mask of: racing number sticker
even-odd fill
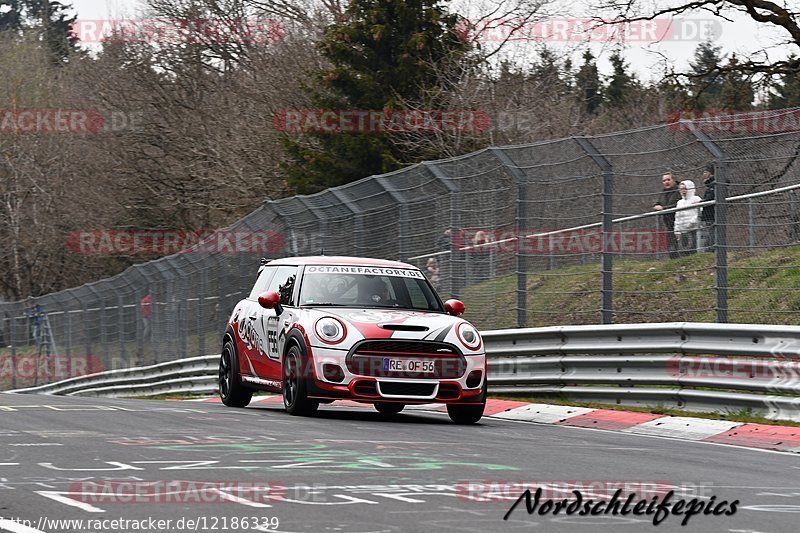
[[[270,359],[278,359],[278,326],[279,316],[269,316],[267,319],[267,354]]]

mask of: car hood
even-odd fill
[[[336,308],[314,309],[304,309],[305,320],[313,331],[314,323],[322,317],[334,317],[342,321],[348,329],[347,335],[340,347],[348,350],[354,343],[366,338],[375,339],[400,339],[433,340],[453,343],[463,348],[457,338],[456,325],[467,322],[463,319],[442,313],[406,310],[349,308]],[[313,340],[318,340],[312,332]]]

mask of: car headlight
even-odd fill
[[[457,326],[456,331],[458,337],[461,343],[468,349],[472,351],[478,351],[482,346],[482,342],[480,336],[475,328],[468,323],[462,322]]]
[[[323,342],[329,344],[339,344],[346,336],[347,330],[345,325],[340,321],[332,317],[323,317],[318,320],[315,325],[315,332],[318,338]]]

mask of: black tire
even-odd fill
[[[307,395],[307,383],[304,373],[303,357],[299,348],[293,344],[289,349],[284,357],[282,368],[283,378],[283,387],[282,385],[284,403],[286,411],[291,415],[304,416],[313,414],[319,406],[319,402],[308,398]]]
[[[406,404],[391,402],[377,402],[373,404],[375,408],[379,413],[389,415],[394,415],[400,413],[404,408]]]
[[[228,337],[224,344],[219,366],[218,383],[219,394],[223,404],[230,407],[244,407],[248,405],[252,399],[253,391],[245,387],[242,383],[240,375],[238,371],[238,361],[233,343]]]
[[[484,385],[483,393],[481,395],[481,403],[472,405],[448,404],[447,407],[448,415],[455,424],[466,425],[477,423],[482,418],[485,408],[487,393],[486,386]]]

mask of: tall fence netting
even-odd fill
[[[237,301],[249,294],[261,256],[342,255],[395,259],[415,264],[427,274],[444,299],[455,296],[466,302],[466,317],[483,330],[525,326],[676,321],[800,324],[800,131],[758,131],[751,116],[738,115],[726,120],[683,122],[617,133],[561,139],[520,146],[493,147],[457,158],[427,162],[311,195],[268,201],[224,231],[262,233],[271,241],[266,255],[229,250],[190,250],[132,267],[109,279],[23,301],[0,303],[0,389],[32,385],[101,370],[129,367],[218,352],[224,325]],[[698,196],[704,193],[703,171],[710,163],[716,171],[720,223],[699,228],[689,246],[674,247],[663,215],[652,212],[665,173],[694,182]],[[772,114],[798,114],[798,110],[780,110]]]

